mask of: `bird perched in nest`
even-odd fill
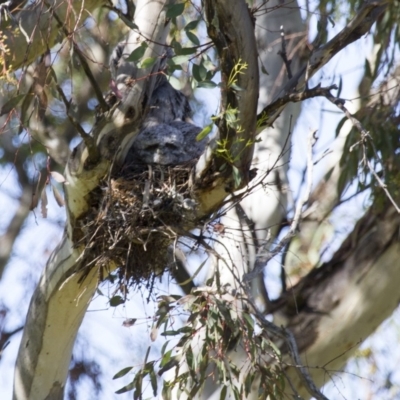
[[[205,146],[205,140],[196,141],[196,137],[202,129],[193,124],[191,117],[191,108],[185,95],[172,87],[164,73],[167,60],[172,57],[172,51],[167,47],[165,52],[161,57],[159,70],[150,102],[149,110],[135,139],[125,159],[126,165],[133,164],[147,164],[178,165],[199,157],[203,153]],[[124,53],[126,43],[120,43],[114,50],[111,56],[110,65],[113,89],[118,97],[123,98],[129,80],[135,79],[137,68],[136,64],[125,60],[130,55]]]

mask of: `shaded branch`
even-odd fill
[[[4,234],[0,235],[0,280],[11,255],[13,246],[23,226],[31,208],[32,198],[32,189],[25,171],[23,167],[22,163],[14,162],[16,172],[17,172],[19,182],[22,187],[22,192],[19,199],[18,207],[6,229]]]
[[[207,25],[208,34],[216,46],[221,68],[221,78],[223,85],[221,89],[221,112],[231,109],[237,110],[240,124],[240,132],[227,124],[223,117],[217,123],[219,131],[218,138],[227,141],[233,164],[237,169],[240,175],[240,186],[247,184],[249,180],[249,169],[253,153],[253,146],[249,145],[249,141],[253,141],[256,133],[256,115],[259,80],[256,42],[254,32],[254,28],[249,10],[245,1],[239,0],[234,2],[227,0],[219,0],[215,1],[207,0],[204,3],[208,24]],[[237,87],[247,89],[242,91],[231,84],[230,79],[239,63],[248,65],[242,72],[237,74]],[[215,160],[218,168],[227,163],[221,158]],[[230,167],[226,173],[231,175]]]
[[[19,234],[24,223],[26,219],[29,214],[32,197],[32,189],[28,185],[24,185],[22,191],[19,201],[18,207],[5,231],[5,233],[0,236],[0,280],[10,257],[14,243]]]
[[[266,118],[267,124],[269,124],[269,116],[274,114],[278,111],[283,109],[288,103],[292,102],[294,103],[303,101],[312,98],[321,96],[325,97],[330,90],[336,90],[338,89],[336,85],[332,85],[328,87],[322,87],[319,85],[311,89],[308,89],[302,92],[296,93],[289,93],[284,95],[280,97],[264,108],[264,110],[259,114],[258,118],[259,122]]]

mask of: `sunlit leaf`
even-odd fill
[[[66,180],[64,176],[58,172],[56,171],[50,171],[51,176],[56,182],[61,183],[66,183]]]
[[[124,368],[114,375],[112,379],[116,379],[126,375],[128,373],[135,367],[132,366],[130,367],[128,367]]]
[[[155,57],[149,57],[145,59],[140,63],[140,68],[144,69],[149,68],[154,65],[157,60],[157,58]]]
[[[238,85],[234,83],[230,85],[231,88],[237,91],[243,91],[244,89],[238,86]]]
[[[172,60],[174,64],[176,64],[180,65],[186,63],[191,57],[191,55],[178,55],[180,56],[176,56],[171,59]]]
[[[203,128],[201,132],[196,136],[196,141],[200,141],[207,137],[210,132],[211,132],[213,127],[213,123],[211,123]]]
[[[55,199],[59,207],[63,207],[65,204],[64,198],[63,197],[56,187],[53,184],[52,186],[52,191]]]

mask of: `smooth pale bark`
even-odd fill
[[[77,332],[97,284],[96,277],[91,273],[79,284],[83,273],[74,273],[81,250],[77,249],[73,250],[72,242],[66,236],[56,249],[47,264],[45,271],[33,296],[31,301],[18,356],[15,374],[13,399],[62,399],[73,346]]]
[[[155,66],[135,71],[135,82],[127,94],[126,99],[95,125],[91,136],[83,134],[83,142],[73,151],[64,174],[68,183],[65,187],[68,219],[64,238],[49,260],[39,284],[32,298],[17,361],[15,376],[14,399],[62,399],[73,343],[85,312],[98,283],[94,268],[82,279],[83,269],[95,256],[83,245],[78,245],[78,240],[85,236],[79,221],[90,207],[92,192],[106,175],[113,162],[123,162],[128,147],[137,134],[152,95],[158,68],[158,62]],[[137,2],[134,21],[140,33],[133,29],[126,42],[125,50],[129,52],[145,40],[149,43],[144,57],[160,58],[169,28],[166,12],[169,1],[142,0]],[[199,218],[215,210],[228,194],[226,184],[231,185],[232,178],[206,173],[213,161],[211,157],[200,162],[196,169],[200,177],[194,184],[195,197],[199,204],[198,211]],[[256,64],[256,48],[253,36],[253,44],[241,45],[240,41],[249,35],[244,34],[236,40],[237,49],[232,52],[238,61],[240,55],[249,63],[249,67],[239,80],[239,85],[245,86],[249,79],[258,83],[258,72]],[[253,107],[252,116],[246,120],[246,134],[251,138],[255,133],[257,89],[241,96],[247,109]],[[229,2],[221,2],[220,13],[230,7]],[[237,97],[233,92],[226,105]],[[230,26],[226,26],[225,34],[230,34]],[[238,152],[237,148],[232,144],[232,153]],[[248,173],[244,164],[243,177]],[[116,265],[109,265],[109,270],[114,269]],[[212,148],[207,152],[212,155]]]
[[[17,400],[28,399],[62,399],[74,340],[88,305],[96,289],[98,281],[94,268],[82,281],[82,260],[88,250],[83,246],[76,246],[75,240],[79,229],[76,225],[76,220],[88,210],[92,190],[96,188],[111,166],[112,158],[106,156],[110,150],[106,140],[110,134],[115,135],[122,141],[127,136],[126,127],[121,127],[120,116],[123,111],[117,110],[113,121],[111,116],[108,124],[99,127],[99,132],[94,131],[93,136],[98,139],[96,145],[93,138],[84,138],[87,142],[87,148],[82,144],[74,151],[68,164],[65,175],[68,183],[65,187],[66,193],[68,216],[66,232],[62,241],[50,258],[31,301],[16,365],[13,399]],[[160,38],[160,32],[169,30],[165,20],[165,2],[148,2],[144,1],[137,4],[143,6],[141,16],[147,10],[148,19],[134,20],[142,33],[148,38]],[[140,81],[142,92],[146,92],[153,79]],[[166,37],[166,33],[162,32],[161,37]],[[110,270],[116,267],[110,264]],[[140,117],[136,123],[140,125]],[[101,157],[96,154],[96,148]]]

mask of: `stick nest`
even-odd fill
[[[93,205],[89,213],[82,219],[81,224],[84,235],[82,239],[91,255],[98,255],[86,265],[92,267],[94,263],[99,269],[102,277],[104,270],[108,272],[111,265],[119,267],[120,281],[124,280],[124,284],[138,284],[164,272],[172,260],[169,247],[178,236],[182,236],[184,231],[195,228],[195,201],[191,198],[190,177],[193,165],[173,166],[151,165],[134,165],[126,166],[107,180],[103,181],[99,188],[93,194]]]

